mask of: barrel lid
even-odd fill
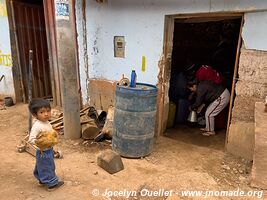
[[[150,94],[157,93],[158,90],[156,86],[154,85],[143,83],[136,83],[136,87],[135,88],[123,86],[117,85],[117,91],[128,93],[135,93],[146,94]]]

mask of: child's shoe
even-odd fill
[[[38,183],[39,186],[44,186],[45,184],[40,181]]]
[[[205,128],[200,128],[200,131],[206,132],[209,131]]]
[[[59,181],[56,185],[52,186],[50,186],[46,189],[49,191],[51,191],[58,188],[63,185],[64,185],[64,181]]]
[[[63,158],[63,154],[59,149],[58,151],[54,151],[54,158],[62,159]]]

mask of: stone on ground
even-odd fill
[[[97,164],[106,171],[111,174],[113,174],[120,171],[124,169],[124,168],[120,155],[113,151],[109,149],[107,150],[101,151],[97,157]]]

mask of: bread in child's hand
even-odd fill
[[[58,135],[56,131],[52,130],[53,131],[40,132],[37,136],[35,142],[36,145],[41,151],[45,149],[50,148],[54,146],[58,143],[57,135],[58,137]]]

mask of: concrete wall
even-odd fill
[[[249,160],[252,160],[254,151],[255,135],[255,124],[252,122],[243,122],[242,121],[231,124],[229,131],[227,150],[227,151],[237,156],[240,156],[245,158]]]
[[[242,30],[243,46],[240,56],[240,63],[238,73],[238,79],[236,89],[236,94],[233,111],[233,118],[231,123],[227,148],[231,152],[250,158],[253,147],[253,143],[254,134],[253,130],[254,116],[253,114],[255,101],[261,100],[266,93],[266,71],[266,52],[267,44],[265,35],[267,31],[267,1],[257,0],[253,1],[249,0],[205,0],[201,1],[189,0],[143,0],[139,1],[125,0],[110,0],[106,3],[98,3],[94,0],[86,1],[88,5],[84,8],[86,23],[83,19],[82,0],[76,1],[77,24],[79,47],[79,59],[81,82],[81,86],[84,105],[92,98],[94,103],[97,99],[97,95],[101,95],[101,88],[88,87],[89,80],[98,80],[106,82],[119,80],[124,73],[126,77],[130,77],[131,69],[135,69],[137,73],[137,81],[154,84],[158,84],[158,62],[163,51],[164,23],[164,19],[166,15],[226,12],[244,12],[244,26]],[[125,58],[115,58],[113,42],[114,36],[125,36],[126,44]],[[142,72],[141,68],[142,56],[146,56],[146,70]]]
[[[12,72],[12,66],[11,51],[9,35],[9,28],[7,14],[5,0],[0,0],[0,25],[1,29],[0,34],[0,79],[3,75],[4,76],[1,81],[0,84],[0,98],[2,98],[6,96],[10,96],[14,98],[15,94],[14,93],[14,88]]]
[[[227,150],[232,153],[236,155],[244,157],[248,159],[253,159],[254,139],[255,134],[254,129],[254,125],[255,119],[254,114],[255,106],[255,102],[263,101],[264,98],[267,93],[267,52],[262,51],[250,50],[244,48],[244,46],[241,50],[240,57],[238,73],[239,77],[235,87],[236,96],[234,101],[234,105],[232,113],[232,118],[229,133],[227,146]]]

